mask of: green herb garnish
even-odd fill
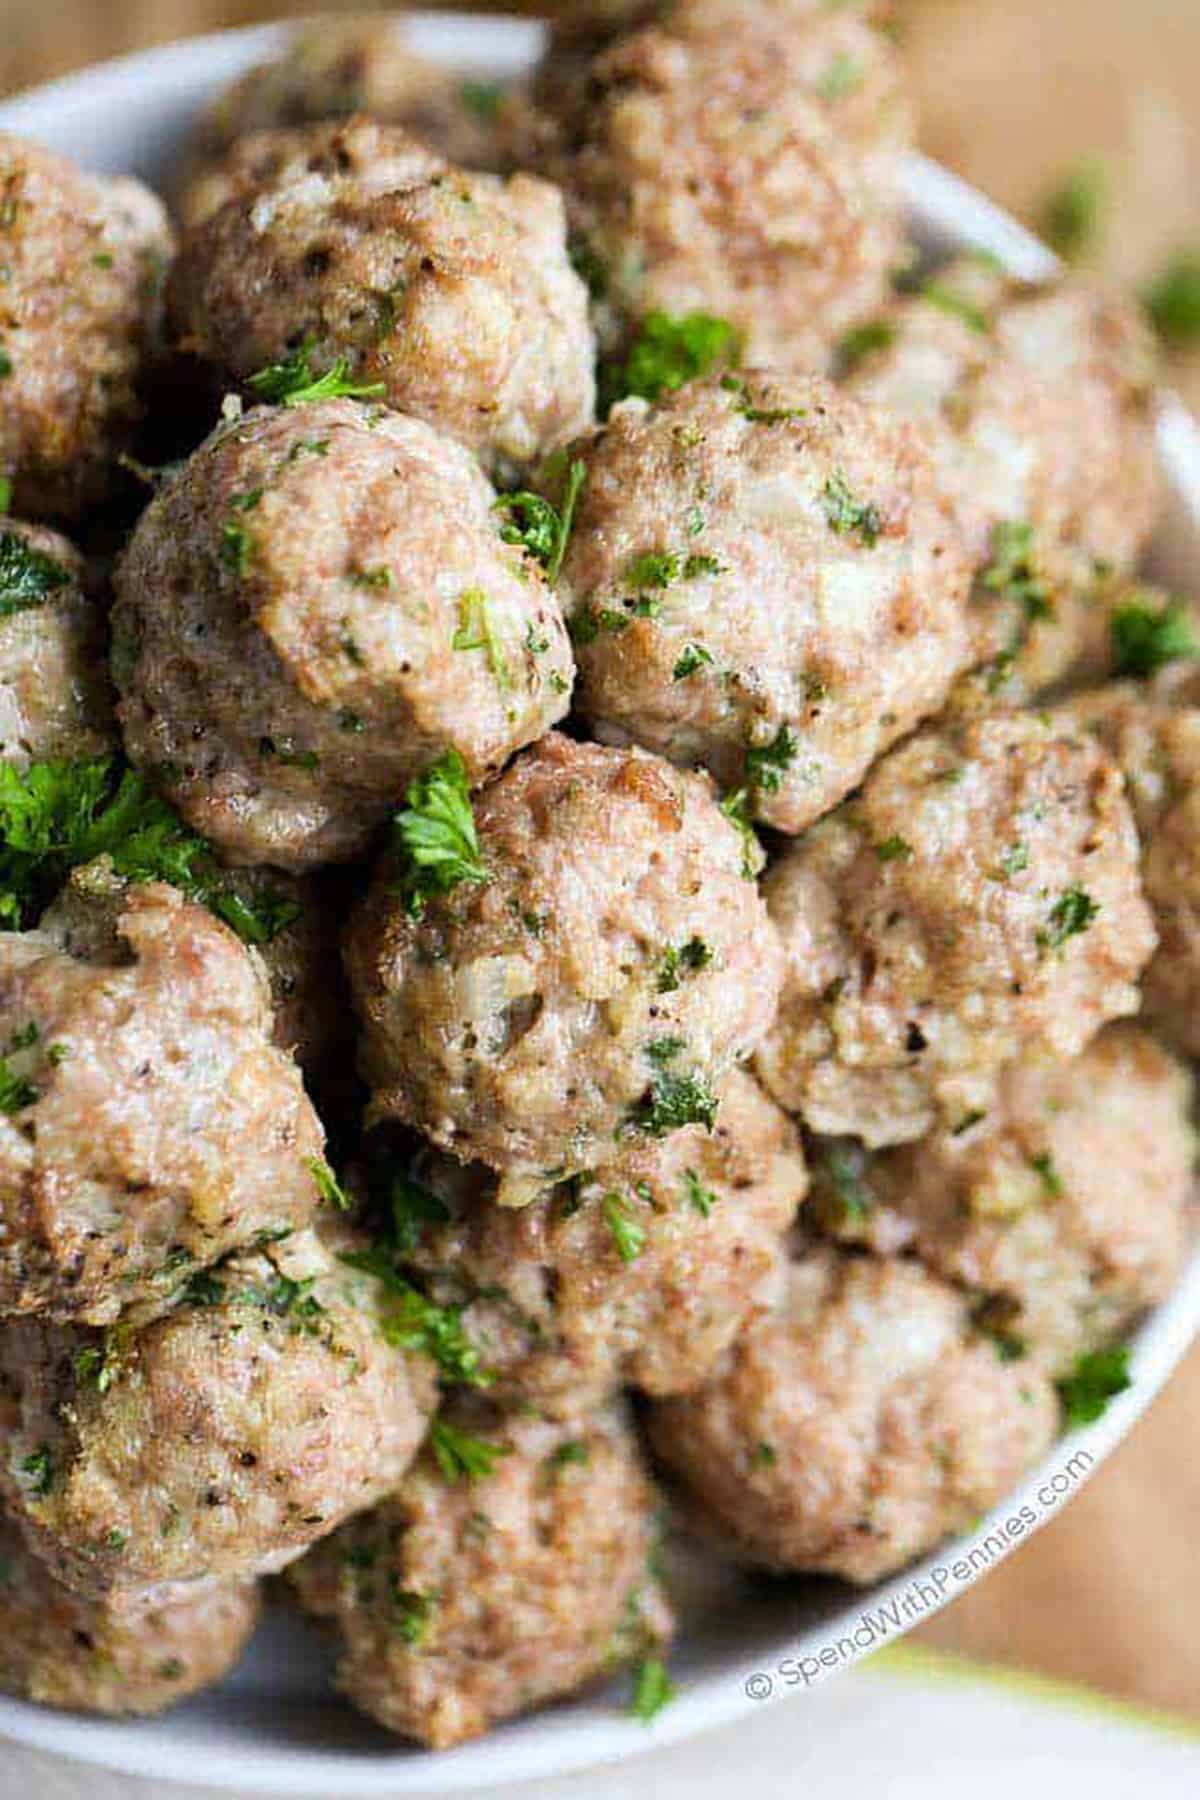
[[[401,891],[406,895],[411,916],[420,917],[427,899],[446,894],[462,883],[482,885],[489,879],[481,855],[464,763],[456,750],[449,750],[407,788],[405,809],[394,815],[393,839],[402,867]]]
[[[311,359],[315,341],[307,338],[298,350],[281,362],[271,364],[248,378],[247,385],[259,399],[269,403],[295,407],[334,398],[370,398],[386,394],[386,384],[382,382],[358,386],[349,380],[349,365],[346,358],[339,356],[325,374],[314,376]]]
[[[630,1709],[632,1716],[641,1722],[648,1724],[677,1696],[677,1689],[670,1677],[664,1663],[660,1658],[647,1657],[638,1664],[634,1676],[634,1690]]]
[[[1200,656],[1200,645],[1193,626],[1191,610],[1184,601],[1170,600],[1157,609],[1140,600],[1131,600],[1114,611],[1110,623],[1115,675],[1145,679],[1173,660]]]
[[[41,606],[55,593],[70,585],[71,578],[67,570],[51,557],[33,547],[18,532],[6,531],[0,534],[0,618],[7,618],[18,612]]]
[[[442,1475],[449,1482],[453,1483],[462,1478],[474,1481],[487,1478],[492,1474],[499,1460],[510,1453],[509,1447],[492,1443],[459,1430],[443,1418],[434,1421],[430,1431],[430,1444]]]
[[[623,364],[601,368],[601,408],[604,413],[617,401],[633,395],[653,401],[712,371],[723,363],[736,363],[739,353],[740,335],[729,322],[700,311],[677,318],[661,312],[652,312],[642,321]]]
[[[836,534],[856,536],[867,549],[873,549],[877,543],[885,522],[878,508],[871,503],[860,502],[853,494],[843,473],[837,471],[826,480],[821,496],[828,524]]]
[[[1110,1400],[1131,1387],[1129,1345],[1120,1345],[1081,1354],[1068,1376],[1060,1380],[1057,1385],[1068,1428],[1092,1424],[1103,1415]]]
[[[1088,929],[1100,912],[1099,904],[1077,883],[1064,891],[1050,911],[1048,925],[1037,933],[1036,942],[1043,951],[1060,949],[1072,937]]]

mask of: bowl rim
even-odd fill
[[[453,1793],[608,1765],[732,1722],[840,1672],[942,1607],[1016,1548],[1094,1474],[1150,1404],[1200,1332],[1200,1252],[1197,1248],[1168,1299],[1152,1312],[1132,1339],[1131,1385],[1094,1425],[1066,1433],[1019,1487],[964,1534],[884,1584],[851,1593],[836,1621],[761,1645],[751,1665],[739,1653],[725,1667],[692,1681],[649,1727],[629,1718],[565,1706],[543,1711],[457,1750],[430,1755],[400,1744],[386,1750],[215,1744],[204,1738],[202,1719],[193,1732],[171,1736],[158,1721],[111,1721],[64,1713],[0,1695],[0,1738],[118,1772],[222,1789],[292,1797]],[[133,91],[174,84],[204,68],[204,86],[215,87],[269,52],[303,20],[187,38],[92,65],[0,102],[0,128],[40,138],[53,114],[68,137],[73,123],[118,103]],[[921,235],[945,247],[986,249],[1018,276],[1037,279],[1058,267],[1055,257],[1013,218],[962,179],[916,152],[906,162],[904,184],[909,213]],[[544,27],[526,18],[453,12],[408,14],[415,43],[428,54],[460,68],[496,63],[515,71],[533,58]],[[1157,446],[1162,469],[1187,513],[1200,559],[1200,430],[1178,398],[1165,391],[1157,402]],[[1026,1507],[1035,1514],[1035,1524],[1010,1538],[1003,1527]],[[951,1565],[973,1563],[973,1554],[986,1560],[963,1579],[952,1578]],[[815,1659],[815,1671],[800,1672],[800,1658]],[[1069,1494],[1054,1487],[1070,1469]],[[892,1630],[878,1623],[905,1614]]]

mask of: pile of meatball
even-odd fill
[[[1179,1275],[1192,1221],[1192,1058],[1200,1053],[1200,669],[1195,609],[1137,577],[1158,516],[1153,352],[1135,306],[1073,274],[1030,285],[978,255],[923,272],[906,249],[900,171],[914,128],[901,57],[880,7],[801,0],[612,0],[571,10],[527,84],[506,88],[426,66],[394,17],[320,22],[216,99],[197,126],[169,208],[136,181],[100,179],[32,143],[0,135],[0,1502],[0,1687],[35,1701],[101,1713],[153,1713],[223,1676],[248,1641],[268,1576],[329,1632],[348,1700],[404,1739],[442,1748],[630,1665],[643,1715],[663,1698],[672,1625],[664,1531],[754,1570],[878,1581],[999,1503],[1122,1366],[1120,1345]],[[71,810],[92,769],[120,785],[98,825]]]

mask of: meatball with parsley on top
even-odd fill
[[[104,662],[104,620],[82,558],[66,538],[46,528],[28,525],[0,515],[0,760],[20,771],[43,759],[66,760],[104,755],[115,743],[115,728]]]
[[[765,894],[788,957],[778,1021],[757,1053],[757,1068],[769,1091],[816,1132],[859,1137],[872,1147],[916,1140],[941,1121],[952,1128],[988,1105],[999,1068],[1031,1050],[1075,1056],[1106,1022],[1133,1013],[1141,1002],[1137,982],[1155,947],[1154,927],[1141,887],[1136,831],[1119,772],[1094,743],[1036,716],[998,712],[974,721],[928,728],[879,761],[856,796],[797,841],[767,875]]]
[[[584,284],[568,261],[563,200],[557,188],[529,173],[502,179],[445,164],[397,129],[358,119],[346,125],[321,125],[250,144],[265,166],[257,177],[235,184],[226,203],[185,233],[168,291],[175,337],[227,382],[240,383],[306,348],[315,377],[338,368],[388,404],[427,422],[464,445],[492,471],[527,466],[587,430],[594,414],[594,347]]]
[[[118,569],[113,629],[120,720],[129,759],[230,862],[299,870],[360,855],[410,780],[448,749],[461,758],[473,786],[496,775],[516,749],[539,737],[567,711],[574,667],[559,607],[536,556],[527,551],[510,503],[502,504],[469,452],[419,420],[343,398],[308,401],[303,385],[279,405],[226,420],[146,508]]]
[[[443,760],[412,787],[395,827],[396,843],[348,934],[347,960],[362,1032],[359,1066],[372,1092],[370,1117],[404,1121],[462,1160],[476,1158],[501,1172],[500,1204],[526,1204],[549,1184],[607,1161],[625,1139],[660,1138],[696,1122],[711,1130],[719,1115],[718,1083],[758,1043],[774,1017],[781,967],[779,944],[754,881],[756,848],[720,808],[709,782],[646,754],[581,744],[550,733],[470,805],[461,769]]]
[[[966,607],[971,570],[966,545],[929,457],[909,428],[847,399],[820,378],[747,373],[693,382],[653,409],[633,400],[615,409],[604,432],[586,452],[587,478],[563,573],[563,596],[580,666],[579,708],[603,742],[640,744],[686,766],[700,763],[728,790],[744,790],[750,815],[782,831],[799,832],[841,800],[886,748],[939,708],[975,650]]]

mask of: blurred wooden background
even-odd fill
[[[1091,259],[1125,280],[1141,283],[1174,251],[1200,245],[1200,0],[900,0],[906,35],[924,110],[924,146],[1028,218],[1036,218],[1048,194],[1085,159],[1103,165],[1109,197]],[[1200,1515],[1200,1355],[1198,1350],[1160,1404],[1087,1491],[1016,1557],[926,1629],[926,1640],[988,1658],[1034,1667],[1141,1702],[1200,1716],[1200,1559],[1193,1534]],[[191,33],[309,10],[364,11],[364,0],[296,8],[281,0],[0,0],[0,93],[134,47]],[[1174,377],[1200,407],[1200,357],[1178,362]],[[547,10],[514,0],[489,10]]]

